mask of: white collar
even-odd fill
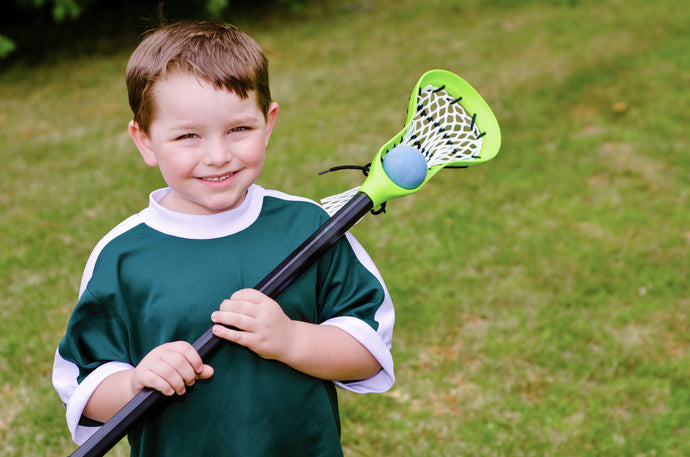
[[[153,229],[172,236],[191,239],[206,239],[219,238],[237,233],[249,227],[259,216],[262,206],[265,190],[257,185],[251,185],[248,190],[245,198],[239,207],[216,214],[206,215],[197,215],[177,212],[163,207],[159,203],[172,189],[168,187],[154,191],[150,194],[148,207],[140,213],[144,223]]]

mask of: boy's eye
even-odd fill
[[[186,133],[188,134],[184,134],[177,137],[177,140],[181,140],[185,139],[196,138],[197,136],[196,134],[190,133]]]
[[[240,126],[232,128],[229,131],[229,133],[238,132],[242,132],[250,129],[248,128],[250,127],[243,126]]]

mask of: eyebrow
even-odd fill
[[[230,123],[238,125],[245,124],[251,124],[262,121],[260,117],[248,116],[243,116],[236,118],[232,119]]]
[[[245,125],[253,125],[260,122],[260,118],[252,116],[244,116],[240,117],[234,118],[228,120],[226,124],[234,126]],[[179,130],[197,130],[201,129],[205,125],[204,123],[188,122],[181,121],[180,123],[174,123],[171,125],[171,129],[176,131]]]

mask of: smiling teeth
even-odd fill
[[[215,182],[219,182],[229,178],[234,175],[234,172],[227,175],[219,177],[206,177],[202,178],[203,180]]]

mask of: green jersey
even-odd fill
[[[68,426],[76,443],[81,444],[101,425],[82,417],[84,406],[99,383],[113,373],[136,366],[149,351],[166,342],[182,340],[192,342],[211,326],[210,315],[233,291],[253,287],[321,225],[329,217],[316,203],[253,185],[240,207],[218,214],[201,216],[172,212],[158,203],[170,190],[165,188],[151,194],[149,207],[120,224],[98,243],[86,265],[78,301],[55,357],[53,383],[66,406]],[[390,352],[394,314],[390,297],[376,268],[357,241],[349,233],[276,298],[290,319],[340,327],[362,343],[381,362],[382,370],[372,378],[346,383],[318,379],[297,371],[277,361],[263,359],[246,348],[229,342],[208,362],[216,369],[212,379],[199,381],[183,395],[164,402],[165,408],[148,415],[128,433],[133,456],[215,456],[342,455],[336,385],[357,392],[382,392],[394,383],[392,358]]]

